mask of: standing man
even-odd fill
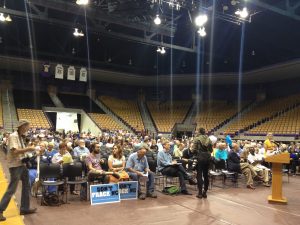
[[[197,168],[197,177],[198,189],[198,193],[197,197],[200,198],[207,198],[207,192],[209,184],[209,179],[208,174],[209,166],[211,159],[211,154],[213,150],[212,147],[212,143],[208,136],[205,133],[205,129],[200,127],[199,131],[199,135],[195,137],[193,144],[192,152],[197,156],[198,163]],[[203,183],[203,178],[204,180],[204,186]]]
[[[8,141],[8,161],[10,176],[10,182],[8,187],[4,195],[1,200],[0,205],[0,221],[4,221],[7,219],[3,216],[3,212],[6,210],[11,198],[15,193],[20,179],[22,182],[22,190],[21,201],[20,214],[22,215],[31,214],[36,212],[36,208],[30,209],[30,201],[29,196],[30,190],[29,179],[29,175],[28,170],[22,160],[24,153],[33,151],[35,150],[34,146],[25,147],[23,140],[21,136],[27,132],[29,128],[29,121],[25,120],[20,120],[17,127],[17,131],[11,134]]]

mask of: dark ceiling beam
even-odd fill
[[[107,14],[104,10],[97,9],[87,5],[86,10],[86,14],[88,18],[103,21],[108,23],[115,24],[134,29],[144,31],[156,33],[166,36],[173,36],[175,32],[175,27],[169,27],[165,26],[161,27],[155,27],[154,25],[150,25],[141,23],[131,23],[133,22],[123,20],[118,17],[111,15]],[[84,8],[73,3],[69,2],[64,2],[60,0],[28,0],[29,5],[39,6],[55,10],[62,12],[71,13],[71,14],[84,16]]]
[[[291,18],[296,20],[300,20],[300,15],[295,13],[296,8],[298,8],[300,3],[295,4],[297,5],[291,6],[290,7],[289,0],[285,0],[286,9],[283,9],[276,6],[263,1],[264,0],[250,0],[249,3],[252,4],[253,4],[267,10],[283,15]]]
[[[114,31],[107,31],[104,26],[94,24],[93,27],[89,25],[88,30],[91,32],[99,33],[99,32],[104,35],[112,37],[118,39],[126,40],[132,42],[155,46],[162,46],[167,48],[171,48],[177,50],[194,53],[195,51],[196,53],[196,48],[190,47],[192,48],[176,45],[172,45],[168,43],[163,43],[159,41],[150,40],[145,37],[143,38],[116,32]],[[46,14],[38,15],[30,13],[28,13],[28,15],[23,11],[13,10],[5,8],[0,8],[0,12],[23,18],[26,19],[27,17],[32,20],[37,21],[43,22],[49,24],[54,24],[74,29],[74,23],[57,19],[51,18],[49,18]]]

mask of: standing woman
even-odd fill
[[[108,159],[108,163],[109,171],[114,172],[119,174],[120,178],[118,179],[114,176],[110,175],[110,183],[116,183],[120,181],[128,180],[129,178],[129,176],[125,170],[124,171],[126,162],[125,157],[123,154],[123,151],[120,145],[115,145],[113,148],[112,152],[112,156],[111,154]]]

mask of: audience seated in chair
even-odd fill
[[[228,156],[228,170],[231,171],[239,173],[243,173],[246,177],[247,181],[247,188],[251,189],[255,189],[255,187],[253,185],[253,178],[258,176],[257,175],[257,174],[253,167],[253,166],[248,163],[244,162],[241,162],[240,156],[237,154],[239,151],[239,146],[235,143],[233,143],[232,146],[232,152],[231,150]]]
[[[108,163],[109,171],[114,172],[119,174],[119,178],[115,178],[117,177],[113,175],[108,175],[110,176],[109,181],[111,183],[116,183],[120,181],[124,181],[129,180],[129,176],[127,172],[125,170],[125,166],[126,162],[125,157],[123,154],[123,151],[120,145],[114,145],[112,152],[108,159]]]
[[[169,141],[164,141],[162,145],[163,146],[163,150],[158,152],[157,159],[157,164],[159,173],[160,172],[164,175],[172,177],[178,177],[180,183],[181,193],[187,195],[192,195],[187,191],[186,187],[185,180],[189,180],[190,184],[195,185],[196,183],[193,179],[193,178],[189,176],[184,168],[181,163],[179,165],[175,159],[173,162],[171,154],[169,153],[170,149],[170,145]]]
[[[102,158],[101,160],[99,155],[100,151],[100,146],[98,143],[94,143],[90,145],[91,153],[85,158],[88,171],[88,182],[92,182],[96,180],[98,180],[103,183],[109,183],[109,177],[106,173],[102,168],[100,164],[102,162],[104,162]]]
[[[126,168],[130,177],[133,181],[137,181],[139,182],[138,189],[138,195],[139,199],[143,200],[147,197],[149,197],[156,198],[157,196],[155,192],[154,176],[154,172],[150,171],[147,159],[145,155],[147,150],[148,146],[144,145],[141,145],[138,150],[137,152],[131,154],[128,159],[126,164]],[[148,194],[142,193],[140,183],[141,179],[147,179],[147,185],[146,189],[147,193]]]
[[[261,164],[262,160],[261,155],[256,153],[255,150],[254,146],[250,146],[249,149],[249,153],[247,157],[248,162],[253,166],[255,171],[261,176],[262,176],[263,180],[263,185],[267,187],[270,187],[269,182],[269,171],[271,170]]]

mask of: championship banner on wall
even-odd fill
[[[42,77],[43,77],[47,78],[51,76],[50,71],[50,64],[48,63],[44,63],[43,66],[41,73],[40,73]]]
[[[120,199],[122,200],[126,200],[137,199],[138,193],[138,182],[136,181],[129,181],[125,182],[119,182],[119,187]]]
[[[96,205],[100,204],[113,203],[120,202],[119,185],[117,184],[100,184],[98,185],[91,185],[90,188],[90,197],[91,205]]]
[[[87,82],[87,72],[86,68],[81,68],[80,71],[79,81]]]
[[[75,66],[69,66],[67,72],[67,79],[70,80],[75,80],[75,75],[76,71],[74,67]]]
[[[64,73],[64,69],[62,65],[63,64],[57,64],[57,66],[55,68],[55,78],[58,79],[63,79]]]

